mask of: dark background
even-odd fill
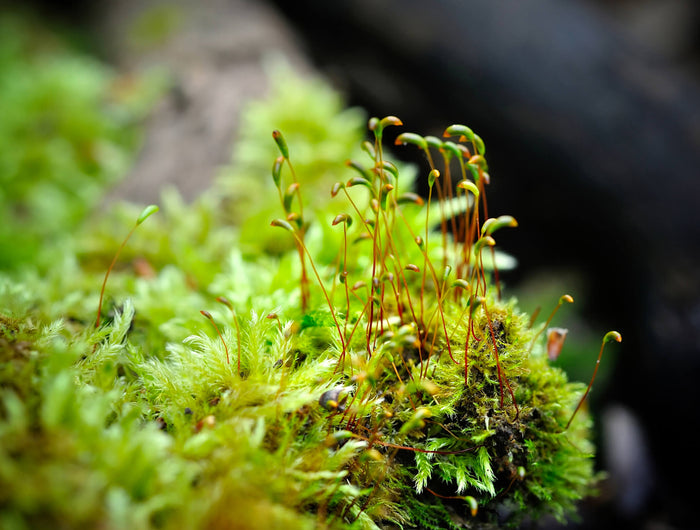
[[[220,0],[193,4],[223,10],[219,18],[246,19],[253,6],[265,6],[265,16],[275,20],[273,35],[290,30],[303,57],[349,96],[349,103],[362,106],[375,116],[398,115],[410,131],[439,135],[450,122],[469,124],[486,141],[492,184],[489,189],[489,204],[519,220],[519,229],[498,234],[498,245],[519,258],[519,268],[505,275],[505,282],[516,291],[525,278],[541,272],[554,278],[574,272],[586,294],[576,309],[593,330],[617,329],[623,336],[610,377],[591,394],[591,408],[599,419],[600,465],[611,474],[599,497],[582,505],[582,522],[570,524],[571,528],[700,528],[694,504],[699,472],[696,431],[700,362],[700,3],[688,0],[642,1],[547,0],[510,2],[462,0],[362,0],[249,2]],[[42,15],[90,32],[98,52],[118,63],[120,59],[98,28],[109,28],[115,11],[78,0],[68,3],[34,2]]]

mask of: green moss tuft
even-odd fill
[[[300,80],[284,70],[268,101],[251,106],[234,159],[213,189],[189,205],[172,192],[164,196],[159,213],[135,231],[109,278],[99,327],[94,324],[103,274],[142,205],[123,205],[72,232],[63,226],[62,255],[46,267],[0,274],[0,525],[4,528],[102,526],[114,528],[455,528],[518,523],[521,518],[551,515],[563,521],[574,515],[577,501],[595,491],[590,417],[583,413],[565,428],[585,388],[549,363],[537,334],[514,300],[502,300],[497,271],[511,261],[494,248],[499,229],[515,226],[511,218],[484,219],[488,178],[483,141],[461,125],[447,128],[472,134],[449,141],[406,134],[408,148],[424,148],[430,172],[430,201],[412,193],[417,169],[394,163],[381,141],[384,128],[400,126],[399,118],[370,119],[370,141],[364,141],[361,112],[343,110],[342,100],[324,84]],[[269,176],[279,152],[269,132],[283,130],[286,154]]]

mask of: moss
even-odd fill
[[[400,138],[427,153],[432,195],[428,203],[411,194],[417,169],[392,162],[381,141],[384,128],[400,123],[397,118],[371,119],[368,142],[359,111],[343,110],[342,100],[325,85],[283,73],[270,101],[253,106],[233,160],[213,189],[189,205],[172,192],[163,197],[161,211],[138,227],[108,280],[101,327],[94,324],[103,273],[143,205],[122,205],[64,235],[61,250],[48,268],[0,274],[0,522],[6,528],[101,526],[117,528],[378,528],[486,527],[550,515],[564,521],[574,515],[577,501],[595,491],[590,418],[583,412],[566,426],[585,388],[548,362],[538,330],[512,300],[501,300],[496,271],[510,260],[493,250],[498,231],[515,225],[513,218],[482,219],[488,177],[483,141],[462,125],[447,128],[452,140],[406,135]],[[286,151],[277,152],[269,133],[276,128],[290,130]]]

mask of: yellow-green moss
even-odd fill
[[[103,273],[143,205],[124,205],[70,234],[44,272],[20,271],[0,275],[0,526],[7,528],[101,526],[113,528],[382,528],[436,528],[517,523],[522,518],[551,514],[562,520],[574,515],[577,501],[595,490],[589,417],[583,412],[565,429],[584,387],[548,363],[542,343],[515,301],[500,300],[492,268],[508,261],[499,253],[491,254],[491,242],[467,199],[469,186],[453,189],[463,197],[439,203],[442,182],[468,180],[486,194],[484,142],[465,127],[450,141],[426,136],[439,171],[430,206],[409,195],[418,170],[389,162],[390,152],[375,139],[398,119],[370,120],[370,142],[358,147],[365,135],[358,112],[343,110],[342,101],[324,84],[297,79],[284,71],[271,101],[253,106],[234,159],[211,191],[189,206],[172,193],[163,199],[160,213],[138,227],[108,281],[100,328],[95,329],[95,315]],[[475,230],[466,253],[439,227],[453,224],[447,212],[471,223]],[[270,132],[278,127],[288,136],[278,191],[269,173],[277,155]],[[308,281],[308,300],[302,294],[300,248]],[[344,166],[346,157],[354,159],[355,170]],[[222,336],[201,313],[210,314]]]

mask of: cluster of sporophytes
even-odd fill
[[[591,420],[581,406],[590,387],[572,382],[548,361],[560,349],[564,331],[547,329],[557,308],[572,298],[564,294],[545,323],[534,322],[502,294],[497,269],[508,260],[494,249],[497,232],[517,225],[510,216],[489,217],[486,193],[489,178],[483,141],[466,126],[449,126],[443,139],[404,132],[395,141],[426,154],[427,198],[414,193],[415,168],[392,163],[383,142],[386,127],[402,125],[396,117],[369,120],[370,140],[365,140],[359,114],[346,111],[327,88],[298,83],[286,73],[282,82],[289,93],[309,93],[285,111],[303,117],[305,104],[319,113],[307,139],[297,136],[310,126],[289,119],[289,131],[264,134],[244,120],[244,141],[278,150],[262,163],[264,175],[249,161],[228,168],[211,192],[189,206],[171,192],[159,208],[123,204],[117,212],[85,224],[34,266],[0,274],[0,525],[4,528],[62,527],[159,528],[453,528],[511,524],[552,514],[562,521],[574,514],[577,501],[595,490]],[[325,158],[350,142],[349,162]],[[602,343],[621,338],[610,331]]]
[[[375,140],[362,142],[367,162],[346,161],[354,176],[331,185],[331,197],[339,200],[335,215],[308,222],[302,190],[281,131],[272,132],[281,153],[271,170],[284,216],[270,223],[291,233],[299,257],[300,337],[313,328],[326,328],[313,333],[315,345],[295,348],[291,368],[310,355],[328,367],[332,386],[320,395],[319,404],[326,412],[327,445],[340,448],[347,440],[363,442],[366,455],[348,469],[350,481],[370,488],[365,499],[359,500],[363,513],[428,528],[458,527],[455,517],[484,512],[480,521],[499,522],[494,513],[508,511],[507,523],[550,513],[561,520],[575,509],[575,501],[591,491],[592,469],[589,419],[576,417],[596,375],[580,398],[582,385],[568,383],[564,374],[548,365],[560,352],[567,330],[547,329],[547,356],[537,341],[563,302],[573,302],[571,295],[563,295],[544,325],[537,326],[510,301],[502,301],[494,233],[518,224],[512,216],[489,217],[485,191],[489,180],[483,140],[468,127],[456,124],[445,128],[444,138],[458,137],[458,142],[406,132],[397,135],[395,145],[411,144],[423,152],[429,164],[427,199],[414,194],[412,180],[401,177],[398,167],[386,158],[382,142],[385,127],[403,125],[397,117],[392,116],[368,121]],[[324,231],[336,230],[335,244],[328,246],[331,235],[323,237],[323,249],[332,249],[321,263],[310,234],[314,223],[325,221]],[[598,363],[607,342],[622,339],[614,330],[603,337]],[[310,289],[313,284],[321,294],[321,310]],[[279,332],[293,338],[294,327]],[[283,168],[289,169],[284,183]]]

